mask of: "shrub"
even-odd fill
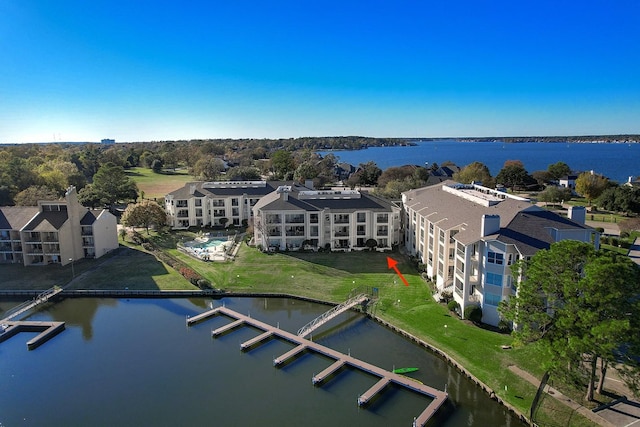
[[[145,250],[149,251],[153,251],[154,247],[153,246],[150,242],[144,242],[143,244],[142,242],[142,246]]]
[[[451,301],[453,300],[453,293],[450,291],[445,291],[441,292],[441,301],[447,304]]]
[[[197,282],[197,286],[202,289],[212,289],[211,283],[209,280],[205,279],[199,279]]]
[[[187,267],[181,267],[179,271],[180,273],[185,279],[189,280],[192,284],[197,285],[198,281],[202,279],[197,272]]]
[[[482,309],[478,306],[474,305],[470,305],[465,308],[464,313],[464,318],[476,324],[477,324],[481,323],[482,317]]]
[[[511,330],[511,326],[509,322],[503,319],[501,319],[498,324],[498,329],[503,333],[509,333]]]
[[[459,304],[454,300],[452,300],[447,303],[447,308],[450,310],[448,311],[456,312],[459,306]]]

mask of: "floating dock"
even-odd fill
[[[3,333],[0,334],[0,343],[16,335],[21,332],[42,332],[35,337],[27,342],[27,348],[31,350],[36,348],[65,329],[65,322],[26,321],[12,321],[3,323],[6,328]]]
[[[380,378],[371,388],[358,397],[357,402],[359,406],[365,406],[389,385],[394,384],[427,396],[432,400],[419,416],[414,419],[413,426],[424,426],[445,402],[448,397],[447,393],[425,385],[403,376],[383,369],[313,342],[295,334],[280,329],[236,312],[225,307],[218,307],[187,320],[188,325],[219,314],[223,315],[236,320],[211,332],[213,337],[245,324],[264,331],[262,334],[241,344],[241,350],[245,350],[262,342],[273,335],[298,345],[292,349],[274,360],[274,366],[280,366],[305,351],[312,351],[334,359],[334,363],[311,379],[314,384],[320,384],[325,380],[347,365]]]

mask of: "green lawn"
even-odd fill
[[[148,199],[159,199],[163,197],[168,193],[184,186],[185,182],[196,181],[186,170],[168,171],[163,171],[163,173],[154,173],[151,169],[138,167],[134,167],[126,170],[126,174],[137,184],[139,190],[144,191],[144,197]]]

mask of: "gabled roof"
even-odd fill
[[[39,209],[35,206],[12,206],[8,207],[0,207],[0,229],[7,230],[20,230],[38,213]]]
[[[525,256],[530,256],[534,254],[539,250],[548,248],[555,241],[550,230],[567,230],[571,229],[580,230],[584,230],[592,228],[538,207],[533,207],[524,211],[518,213],[507,226],[501,229],[497,235],[496,239],[506,244],[511,244],[515,245],[520,253]]]
[[[92,225],[95,221],[97,217],[102,211],[103,210],[88,210],[85,214],[80,221],[81,226],[82,225]]]
[[[45,212],[41,212],[23,228],[26,231],[48,231],[59,230],[68,219],[68,215],[67,211],[47,211]]]

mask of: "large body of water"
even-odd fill
[[[346,151],[331,151],[343,161],[355,165],[369,161],[373,161],[383,170],[389,167],[411,164],[423,165],[450,161],[462,167],[476,161],[482,162],[489,168],[492,175],[496,176],[507,160],[521,160],[529,173],[539,170],[546,170],[550,164],[560,161],[565,162],[575,171],[594,171],[620,183],[626,182],[629,176],[637,177],[640,173],[640,144],[586,143],[513,143],[509,144],[498,142],[464,142],[449,140],[442,141],[419,141],[416,146],[388,147],[375,147],[364,150]]]
[[[356,398],[375,383],[376,379],[357,370],[346,370],[320,387],[314,387],[310,379],[333,362],[314,353],[305,355],[282,368],[273,367],[272,360],[292,348],[290,344],[275,339],[246,353],[240,351],[239,344],[259,334],[247,326],[214,340],[210,331],[229,322],[225,317],[216,317],[188,328],[184,319],[206,310],[211,299],[130,299],[67,299],[33,315],[29,320],[66,321],[66,330],[34,351],[28,351],[25,344],[32,334],[19,334],[0,345],[0,426],[135,426],[144,425],[165,426],[188,425],[245,426],[409,426],[414,418],[427,406],[428,398],[400,388],[390,388],[367,409],[358,408]],[[314,341],[387,369],[404,366],[420,367],[414,376],[426,384],[442,389],[447,386],[451,398],[431,425],[446,426],[524,426],[519,420],[441,359],[357,313],[345,313],[314,335]],[[227,298],[216,303],[293,332],[326,310],[326,306],[287,299]]]

